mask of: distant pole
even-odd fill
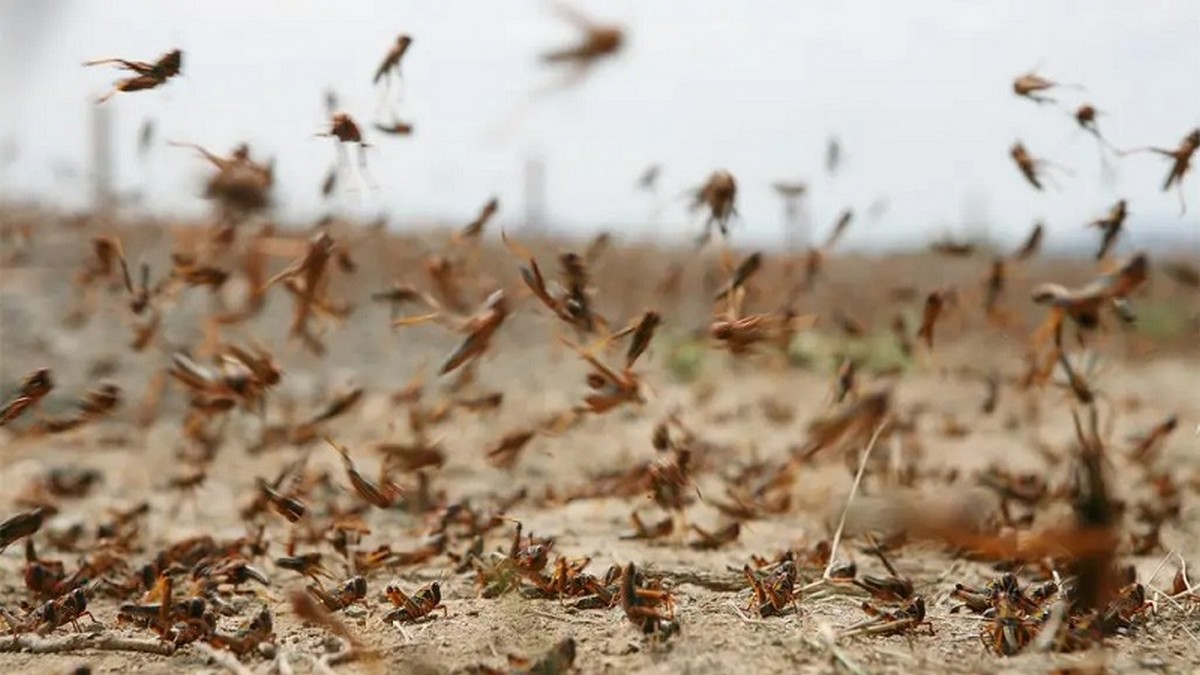
[[[546,194],[546,170],[545,161],[539,156],[532,156],[526,160],[524,175],[525,185],[525,228],[531,231],[541,233],[545,227]]]
[[[810,245],[810,222],[805,194],[789,195],[783,198],[784,210],[784,249],[788,252],[794,252],[805,249]]]
[[[92,188],[93,208],[100,213],[109,210],[113,204],[112,131],[111,108],[107,105],[98,105],[88,102],[91,117],[92,167]]]
[[[806,195],[801,195],[796,207],[797,213],[798,248],[792,250],[805,250],[813,245],[812,236],[812,221],[808,201]]]

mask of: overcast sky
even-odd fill
[[[112,56],[151,60],[172,47],[184,49],[184,75],[158,90],[117,95],[109,104],[116,120],[119,188],[142,191],[154,210],[198,214],[206,207],[196,194],[205,167],[186,151],[158,146],[144,162],[135,155],[137,129],[145,118],[157,120],[159,138],[196,142],[223,153],[243,139],[277,162],[280,217],[306,222],[329,210],[372,217],[381,212],[399,224],[429,219],[468,220],[491,193],[501,196],[503,221],[517,223],[523,214],[522,167],[527,156],[543,156],[548,174],[548,217],[554,226],[588,233],[603,227],[654,228],[671,236],[698,230],[677,195],[722,167],[738,177],[741,219],[734,236],[771,244],[778,240],[782,208],[768,186],[773,179],[803,180],[811,184],[810,211],[819,232],[827,229],[843,207],[863,212],[882,196],[890,208],[876,222],[858,221],[846,243],[860,245],[967,232],[966,222],[989,223],[993,235],[1014,241],[1044,217],[1053,236],[1076,232],[1121,196],[1130,200],[1132,234],[1173,227],[1200,234],[1200,170],[1185,181],[1192,212],[1181,220],[1177,194],[1160,192],[1168,163],[1150,154],[1127,157],[1106,180],[1097,145],[1064,111],[1014,97],[1012,78],[1034,68],[1054,79],[1087,87],[1058,93],[1068,107],[1087,100],[1105,113],[1099,126],[1117,146],[1176,146],[1200,119],[1200,2],[1106,0],[1002,2],[865,0],[834,2],[683,0],[579,0],[577,8],[627,28],[628,47],[579,86],[530,101],[530,94],[555,78],[535,57],[576,37],[543,0],[309,1],[102,2],[0,0],[0,143],[13,138],[18,155],[0,174],[0,195],[39,197],[73,207],[85,203],[86,183],[61,168],[86,168],[88,106],[118,75],[112,68],[81,68],[82,60]],[[380,190],[343,193],[323,203],[317,189],[335,154],[330,139],[312,137],[325,123],[323,91],[331,86],[363,126],[375,119],[382,95],[370,84],[374,68],[399,31],[412,34],[399,115],[416,123],[415,137],[395,139],[371,134],[370,168]],[[1018,138],[1033,152],[1069,169],[1039,194],[1023,181],[1007,152]],[[654,200],[632,189],[637,176],[651,162],[661,162],[662,220],[649,224]],[[833,133],[841,139],[846,161],[833,178],[823,171],[825,143]]]

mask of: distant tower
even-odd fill
[[[92,164],[91,171],[93,208],[98,212],[106,211],[114,205],[113,181],[112,134],[111,106],[89,104],[91,118]]]
[[[526,160],[524,173],[525,187],[525,229],[534,232],[544,232],[545,224],[546,198],[546,171],[545,162],[542,157],[536,155],[530,157]]]

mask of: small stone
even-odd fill
[[[342,650],[342,641],[336,637],[330,636],[326,636],[321,643],[322,648],[327,652],[331,653],[335,653]]]
[[[357,619],[366,616],[366,609],[359,605],[351,605],[344,610],[344,612],[348,617]]]
[[[276,653],[276,647],[274,643],[268,642],[261,642],[257,645],[257,649],[261,655],[265,658],[271,659],[275,657]]]

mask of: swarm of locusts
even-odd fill
[[[14,474],[0,520],[0,654],[117,651],[205,659],[233,672],[330,672],[352,661],[371,671],[421,670],[412,643],[454,654],[471,673],[562,673],[608,669],[605,630],[627,641],[616,658],[676,659],[675,644],[704,649],[690,626],[747,624],[812,640],[817,656],[859,673],[848,651],[890,639],[893,650],[927,648],[947,632],[967,636],[993,657],[1120,649],[1200,604],[1184,558],[1171,548],[1200,485],[1168,448],[1183,434],[1180,411],[1154,411],[1155,423],[1122,440],[1111,433],[1118,417],[1145,404],[1103,385],[1100,366],[1119,339],[1130,353],[1141,343],[1141,308],[1161,276],[1179,303],[1194,306],[1200,273],[1186,260],[1159,261],[1125,246],[1132,212],[1126,198],[1097,209],[1095,266],[1086,278],[1036,266],[1047,226],[1039,223],[1011,254],[947,238],[931,246],[937,261],[973,270],[966,281],[881,278],[871,289],[849,288],[833,248],[858,226],[852,208],[842,209],[822,243],[799,254],[736,250],[730,226],[744,185],[722,168],[691,189],[688,209],[703,214],[700,244],[683,263],[630,257],[605,232],[588,246],[558,248],[503,230],[499,197],[484,195],[465,226],[415,242],[329,216],[302,234],[269,222],[276,171],[239,142],[227,158],[194,144],[172,143],[195,151],[211,171],[204,189],[216,217],[202,228],[161,228],[152,238],[102,217],[86,221],[59,328],[123,336],[122,357],[95,363],[5,361],[0,416],[3,459],[72,456],[72,462]],[[625,30],[561,7],[582,35],[540,59],[581,73],[622,51]],[[1040,464],[953,466],[932,457],[932,444],[962,444],[1004,414],[1004,442],[1029,449]],[[798,397],[792,376],[819,369],[804,346],[822,338],[858,348],[881,340],[900,357],[883,367],[864,349],[839,348],[829,364],[827,399]],[[481,614],[509,622],[533,649],[501,656],[451,647],[480,626]],[[180,50],[152,62],[103,59],[133,73],[102,98],[153,89],[182,74]],[[331,195],[349,143],[366,163],[364,130],[331,94],[325,137],[335,138],[338,164],[321,189]],[[913,397],[908,370],[977,386],[979,398],[950,407]],[[92,467],[112,446],[141,448],[153,470],[137,492],[121,473]],[[975,340],[1021,344],[1027,357],[1010,368],[955,356],[952,347]],[[1200,138],[1193,130],[1173,149],[1145,148],[1172,161],[1163,190],[1182,189]],[[1029,72],[1012,83],[1015,95],[1044,106],[1076,87]],[[1028,185],[1043,191],[1049,163],[1017,140],[1008,151]],[[372,75],[375,85],[400,79],[413,38],[401,32]],[[349,340],[359,327],[384,341],[393,359],[377,365]],[[682,362],[695,350],[722,369],[691,387]],[[759,372],[770,378],[771,397],[749,402],[734,387]],[[1043,438],[1039,424],[1051,416],[1074,431],[1061,445]],[[848,494],[833,498],[817,483],[846,465]],[[775,182],[792,218],[807,184]],[[1104,144],[1091,103],[1082,103],[1072,117]],[[606,468],[585,446],[598,440],[622,458]],[[614,503],[625,533],[604,535],[599,523]],[[557,397],[538,378],[568,370]],[[373,124],[381,134],[410,135],[411,124]],[[335,359],[353,374],[340,380],[320,374]],[[831,174],[842,160],[836,138],[825,161]],[[768,433],[748,440],[741,423],[760,425]],[[430,362],[417,349],[431,340],[439,350]],[[651,187],[660,175],[656,164],[639,183]],[[1133,563],[1162,560],[1152,574]]]

